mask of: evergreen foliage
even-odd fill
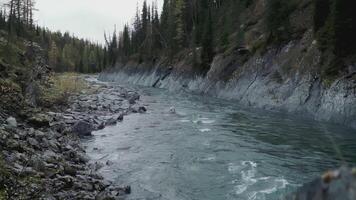
[[[202,44],[202,59],[201,57],[203,70],[204,73],[208,71],[209,70],[209,66],[214,56],[213,43],[213,35],[212,18],[210,8],[208,11],[208,15],[205,22],[204,32]]]
[[[267,2],[267,23],[266,25],[271,34],[272,38],[271,38],[273,42],[282,42],[286,40],[290,39],[290,28],[289,17],[291,13],[294,9],[295,8],[295,4],[294,0],[287,0],[289,1],[281,0],[270,0],[268,1]]]
[[[35,25],[33,21],[33,12],[35,9],[35,0],[8,0],[4,7],[0,9],[0,30],[7,32],[8,37],[6,38],[9,43],[23,39],[38,43],[44,50],[44,52],[48,52],[45,56],[51,67],[60,72],[69,71],[73,71],[85,73],[92,73],[101,71],[109,64],[113,64],[113,61],[109,62],[107,61],[108,57],[105,57],[107,53],[105,48],[98,44],[93,43],[89,41],[72,36],[69,33],[53,32]]]
[[[349,0],[314,0],[314,33],[318,42],[318,46],[323,53],[323,62],[322,72],[324,76],[331,77],[337,77],[339,73],[340,73],[346,69],[346,65],[344,61],[353,56],[356,52],[356,41],[354,38],[356,31],[356,13],[353,11],[356,6],[356,2]]]

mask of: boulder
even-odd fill
[[[64,173],[65,175],[76,176],[77,174],[77,170],[73,167],[69,165],[64,165]]]
[[[356,199],[356,169],[342,168],[340,169],[326,172],[325,174],[320,177],[309,183],[305,184],[297,190],[297,192],[286,197],[285,199],[302,200],[310,199],[311,200],[324,200],[328,199],[339,200],[352,200]]]
[[[105,125],[108,126],[112,126],[117,124],[117,119],[115,118],[111,118],[107,120],[106,119]]]
[[[103,191],[99,193],[95,198],[95,200],[113,200],[117,199],[114,197],[117,195],[111,194],[112,193],[105,191]]]
[[[91,124],[85,121],[82,120],[77,122],[73,125],[72,130],[72,132],[77,134],[80,137],[91,136],[91,134],[93,130],[93,128]]]
[[[39,144],[37,140],[33,138],[28,138],[27,140],[30,145],[35,148],[39,148]]]
[[[15,127],[13,128],[17,127],[17,122],[15,118],[14,117],[10,117],[6,120],[7,124],[11,127]]]
[[[176,114],[176,110],[175,107],[170,107],[169,112],[169,113],[174,114]]]
[[[138,112],[141,113],[146,113],[147,111],[146,107],[142,106],[141,105],[138,109]]]
[[[124,114],[121,113],[118,117],[117,120],[121,122],[124,120]]]
[[[28,120],[29,122],[29,123],[38,128],[47,127],[51,126],[50,125],[50,122],[54,121],[53,120],[53,118],[47,115],[43,114],[37,114],[35,115]]]
[[[140,97],[138,94],[134,93],[133,95],[132,93],[128,100],[130,104],[135,104],[138,99],[139,101]]]
[[[101,130],[105,128],[105,123],[100,123],[97,128],[99,130]]]

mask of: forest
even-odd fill
[[[107,39],[107,46],[111,63],[115,63],[116,59],[122,62],[132,59],[142,61],[153,60],[163,56],[173,57],[186,50],[192,51],[194,55],[194,66],[202,73],[207,72],[214,55],[230,51],[237,48],[245,48],[244,27],[244,20],[247,20],[242,15],[247,8],[256,2],[253,0],[164,0],[163,9],[159,14],[155,4],[150,5],[145,1],[142,8],[138,8],[132,25],[128,24],[118,33],[114,32],[112,37]],[[314,0],[310,1],[313,5],[313,25],[314,35],[319,47],[324,53],[325,62],[323,72],[327,75],[336,75],[344,66],[345,59],[349,61],[356,50],[356,44],[353,38],[356,28],[356,16],[352,8],[355,8],[355,2],[346,0]],[[267,9],[264,15],[265,25],[264,32],[268,34],[267,42],[249,49],[252,53],[266,48],[271,45],[280,45],[298,37],[290,32],[290,15],[297,7],[300,2],[295,0],[288,1],[280,0],[268,0]]]
[[[8,32],[8,38],[15,40],[19,36],[38,43],[44,48],[48,62],[57,71],[75,71],[87,73],[99,72],[109,66],[114,66],[118,62],[125,62],[131,59],[141,61],[151,61],[161,57],[167,57],[171,58],[185,51],[191,51],[194,55],[193,62],[197,72],[203,73],[207,72],[215,55],[219,53],[230,52],[234,49],[246,47],[244,35],[243,13],[249,6],[254,4],[255,0],[164,0],[162,11],[159,13],[157,3],[144,1],[142,7],[138,7],[132,24],[127,23],[122,30],[109,34],[104,34],[107,44],[103,45],[75,37],[69,33],[54,32],[34,24],[33,15],[35,4],[35,0],[10,0],[0,12],[0,29]],[[343,62],[353,60],[352,56],[356,51],[356,44],[353,35],[355,31],[356,17],[352,9],[355,3],[347,0],[328,0],[326,4],[324,0],[313,0],[313,24],[314,36],[324,55],[325,60],[323,72],[327,75],[334,75],[343,70]],[[296,9],[298,1],[269,0],[265,16],[265,32],[269,35],[267,41],[256,47],[248,48],[252,53],[266,48],[270,45],[280,45],[298,37],[290,33],[290,14]]]
[[[78,38],[68,32],[63,33],[59,31],[54,32],[45,27],[41,27],[34,22],[35,0],[11,0],[2,6],[0,13],[0,25],[1,35],[4,36],[8,40],[8,44],[2,47],[3,56],[10,60],[9,57],[14,54],[8,46],[22,39],[37,43],[43,48],[44,56],[51,67],[57,72],[72,71],[87,73],[92,73],[101,71],[108,65],[107,52],[106,48],[102,45],[85,39]]]
[[[356,0],[163,0],[159,2],[155,0],[0,0],[0,200],[27,199],[79,199],[98,200],[153,199],[186,200],[193,199],[216,200],[234,199],[269,200],[279,199],[292,200],[356,200],[356,194],[356,49]],[[64,23],[68,31],[58,31],[39,25],[44,19],[49,27],[60,27]],[[102,39],[102,43],[79,37],[74,34]],[[47,12],[37,13],[36,4]]]

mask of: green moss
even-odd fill
[[[16,83],[10,79],[0,79],[0,91],[3,92],[9,91],[9,90],[17,92],[21,92],[21,87]]]
[[[260,40],[256,40],[252,45],[251,52],[254,53],[258,52],[262,53],[265,52],[266,49],[268,45],[268,42],[267,41],[263,39],[258,39]]]
[[[5,190],[0,190],[0,200],[4,200],[7,199],[7,194]]]
[[[330,88],[333,83],[335,82],[336,78],[334,77],[326,77],[322,80],[322,84],[327,88]]]

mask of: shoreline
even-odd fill
[[[100,168],[100,163],[91,163],[81,143],[81,137],[91,137],[91,132],[97,130],[120,123],[126,115],[135,112],[145,112],[146,108],[139,105],[138,101],[140,97],[138,93],[118,86],[113,87],[105,84],[98,84],[85,78],[91,89],[90,93],[83,91],[79,94],[70,97],[67,106],[60,112],[47,112],[39,111],[35,113],[28,113],[22,116],[23,120],[12,117],[2,113],[0,130],[1,144],[0,183],[4,186],[0,193],[0,199],[116,199],[120,199],[131,192],[130,186],[119,186],[107,181],[97,172]]]
[[[116,82],[125,82],[145,86],[163,88],[173,91],[183,90],[222,99],[234,101],[239,105],[254,109],[260,109],[266,111],[275,111],[297,116],[303,116],[303,119],[311,119],[315,121],[345,126],[349,128],[356,129],[356,122],[354,105],[355,99],[355,93],[344,88],[349,88],[350,80],[345,79],[341,79],[334,84],[329,88],[323,88],[320,81],[313,80],[309,74],[294,83],[291,80],[287,86],[275,82],[269,77],[261,77],[250,83],[249,78],[247,78],[252,75],[247,71],[244,78],[228,82],[221,80],[210,79],[209,77],[188,77],[178,71],[179,69],[167,70],[165,65],[156,64],[152,69],[142,70],[142,66],[129,63],[102,72],[99,76],[99,81]],[[279,92],[284,95],[276,95]]]
[[[112,126],[123,121],[125,116],[131,113],[146,113],[146,108],[140,105],[140,97],[138,93],[118,85],[113,85],[96,82],[91,77],[83,76],[90,87],[90,91],[83,91],[79,94],[71,96],[66,107],[60,112],[38,112],[22,121],[9,117],[4,121],[3,112],[1,116],[0,137],[2,155],[0,161],[0,183],[5,183],[6,190],[0,190],[0,199],[94,199],[98,200],[109,199],[125,199],[125,196],[131,193],[131,186],[120,186],[105,179],[97,172],[105,165],[110,165],[110,161],[106,163],[91,162],[81,142],[81,138],[90,138],[92,131],[100,130],[108,126]],[[345,184],[355,184],[355,169],[341,168],[341,169],[327,172],[310,183],[306,183],[294,193],[284,199],[301,199],[305,197],[317,199],[322,199],[319,195],[321,191],[327,192],[326,195],[331,196],[343,191],[345,195],[354,192],[352,188],[347,192],[343,186]]]

